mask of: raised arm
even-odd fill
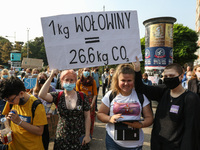
[[[142,75],[140,69],[140,62],[138,58],[136,56],[136,62],[133,62],[134,67],[135,71],[135,90],[140,93],[145,94],[148,99],[153,100],[159,101],[163,95],[164,92],[166,88],[165,88],[158,86],[151,86],[143,84],[142,79]]]
[[[39,93],[39,97],[43,99],[48,102],[52,102],[53,100],[53,98],[51,94],[49,93],[48,92],[51,82],[54,77],[54,76],[58,74],[58,70],[56,69],[55,69],[51,71],[51,75],[50,76],[44,84],[41,89]]]

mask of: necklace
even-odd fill
[[[68,101],[70,104],[72,100],[73,101],[74,98],[75,100],[75,96],[76,92],[75,92],[71,95],[66,95],[65,97],[67,102]]]

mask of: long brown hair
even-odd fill
[[[47,78],[47,76],[45,72],[42,72],[38,74],[36,84],[34,88],[33,89],[34,95],[38,95],[39,92],[42,86],[39,84],[40,76],[43,75],[44,75],[47,81],[48,76]]]
[[[192,79],[196,79],[197,78],[196,73],[197,68],[199,68],[200,67],[200,63],[199,65],[194,66],[191,77],[191,81]]]
[[[134,67],[130,64],[121,64],[119,65],[118,65],[113,77],[112,78],[111,88],[112,92],[116,92],[117,94],[120,93],[120,89],[118,81],[118,78],[121,73],[124,74],[131,74],[133,75],[133,79],[135,78],[135,74]]]
[[[85,86],[92,86],[93,84],[93,80],[94,80],[92,76],[91,75],[91,68],[90,71],[90,76],[86,77],[88,78],[84,77],[83,73],[82,74],[80,78],[80,83],[84,85]],[[85,68],[81,71],[83,72],[84,70]]]

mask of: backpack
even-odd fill
[[[139,100],[142,107],[141,113],[142,111],[142,117],[143,115],[143,108],[144,98],[143,94],[136,92]],[[111,92],[109,96],[109,97],[110,105],[112,101],[117,95],[117,93],[115,92]]]
[[[49,135],[48,124],[47,124],[45,125],[44,126],[44,131],[43,129],[42,139],[43,145],[45,150],[48,150],[49,142]],[[41,101],[37,99],[37,100],[34,101],[32,105],[31,112],[32,110],[32,117],[34,120],[35,112],[35,111],[38,105],[43,103]],[[10,109],[12,109],[13,104],[10,104]]]
[[[43,129],[42,139],[43,145],[45,150],[48,150],[49,142],[49,135],[48,124],[47,124],[45,125],[44,126],[44,131]],[[34,120],[35,111],[38,105],[43,103],[39,100],[35,100],[32,105],[32,116]]]

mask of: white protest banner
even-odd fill
[[[109,65],[113,64],[128,63],[136,61],[136,55],[141,61],[142,58],[138,22],[137,13],[136,11],[116,11],[111,12],[96,12],[76,14],[65,15],[61,15],[41,18],[44,39],[46,51],[47,56],[50,69],[54,69],[55,68],[60,70],[69,69],[82,68],[87,67]]]

